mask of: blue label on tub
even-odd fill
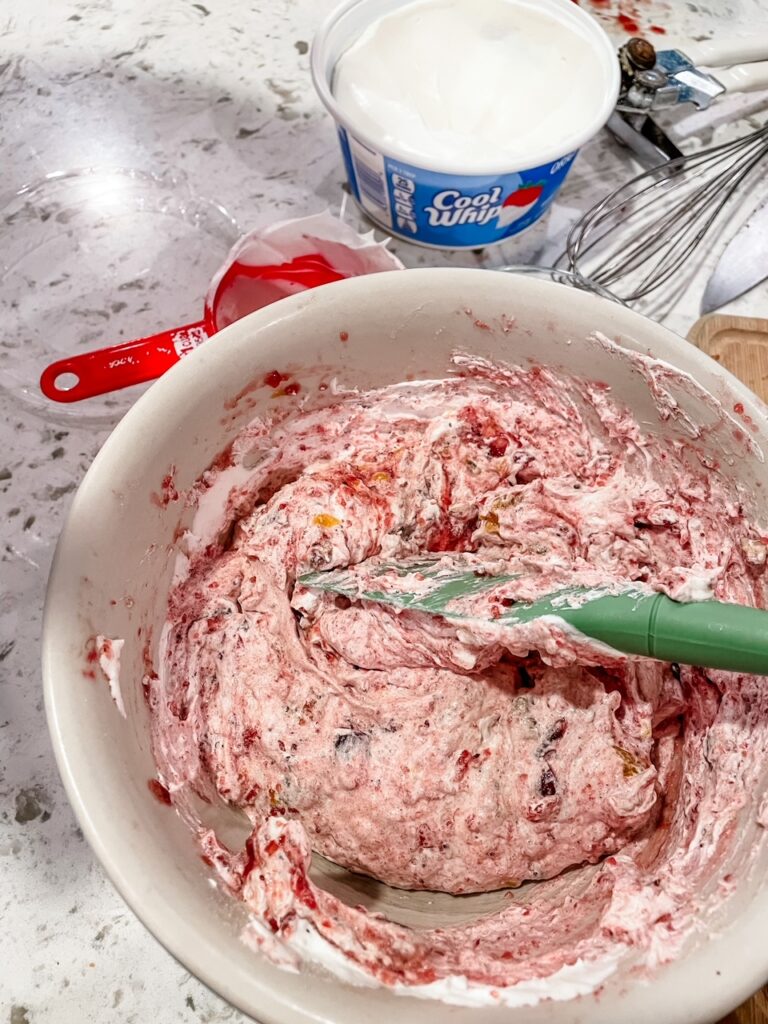
[[[350,186],[355,197],[371,218],[395,234],[420,243],[447,248],[478,248],[515,235],[537,221],[550,205],[577,155],[573,152],[551,163],[528,170],[502,175],[481,175],[461,176],[432,172],[389,157],[362,143],[339,125],[340,141]]]

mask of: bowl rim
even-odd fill
[[[252,346],[255,336],[290,318],[311,316],[316,306],[364,301],[374,295],[412,297],[418,306],[439,281],[441,296],[453,305],[458,294],[466,304],[468,288],[484,279],[509,293],[536,297],[543,309],[566,305],[591,309],[630,337],[634,324],[642,336],[655,335],[665,349],[671,344],[687,366],[717,373],[745,405],[768,439],[768,409],[745,385],[707,355],[666,328],[637,313],[595,295],[550,282],[517,275],[489,275],[480,268],[419,268],[348,279],[280,300],[226,327],[217,337],[216,346],[202,346],[172,368],[138,399],[105,441],[81,482],[56,546],[46,593],[42,625],[42,666],[46,717],[56,760],[69,801],[86,838],[110,880],[133,912],[167,951],[192,974],[235,1007],[267,1024],[331,1024],[331,1019],[315,1012],[305,999],[301,1005],[254,976],[236,972],[207,936],[195,931],[195,942],[189,942],[183,910],[155,893],[151,899],[145,894],[147,867],[124,854],[114,818],[91,807],[81,792],[79,780],[84,766],[78,768],[73,761],[81,737],[69,734],[61,714],[78,699],[57,659],[52,638],[54,617],[76,623],[77,609],[69,594],[71,587],[61,568],[70,549],[79,547],[77,526],[85,511],[80,500],[85,487],[107,471],[114,455],[129,439],[139,423],[172,406],[192,380],[205,374],[207,358],[225,359],[227,346]],[[708,970],[693,975],[694,983],[680,1002],[680,977],[691,973],[685,956],[659,968],[653,977],[653,986],[623,985],[622,996],[630,1011],[643,1006],[643,1016],[623,1016],[624,1024],[647,1022],[654,1003],[668,1024],[702,1024],[719,1019],[758,989],[768,977],[768,953],[760,954],[768,939],[768,884],[724,931],[712,935],[695,952]],[[576,999],[565,1004],[580,1022],[584,1012],[603,1022],[614,1019],[601,1014],[599,1000]],[[402,1002],[387,1004],[391,1013],[408,1012],[414,1001],[393,996]],[[436,1003],[443,1013],[460,1016],[462,1008]],[[526,1019],[526,1011],[501,1010],[506,1021],[511,1013]],[[242,991],[249,979],[258,1003]],[[372,1013],[371,1024],[390,1019]],[[427,1016],[429,1004],[420,1003],[421,1013]],[[713,967],[723,961],[722,977]],[[555,1006],[547,1000],[540,1007]]]

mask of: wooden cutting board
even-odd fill
[[[768,401],[768,319],[713,314],[699,319],[690,330],[688,337],[694,344],[720,363],[741,380],[765,401]]]
[[[702,318],[691,328],[688,337],[690,341],[724,366],[764,400],[768,402],[768,319],[713,314]],[[719,1024],[768,1024],[768,985],[728,1016]]]
[[[768,1020],[768,990],[764,987],[751,999],[721,1021],[720,1024],[766,1024]]]

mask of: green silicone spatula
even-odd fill
[[[619,594],[583,587],[567,587],[534,602],[519,602],[506,609],[500,616],[486,621],[511,626],[545,616],[555,616],[583,635],[623,653],[696,666],[768,676],[768,611],[717,601],[679,603],[660,593],[648,593],[630,584]],[[400,609],[426,613],[465,623],[479,617],[466,607],[467,599],[519,579],[519,575],[478,575],[475,571],[449,568],[433,560],[382,566],[362,584],[350,569],[310,573],[298,579],[306,587],[335,593],[353,599],[391,605]],[[376,579],[382,582],[376,590]]]

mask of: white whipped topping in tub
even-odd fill
[[[388,150],[425,167],[440,161],[465,174],[504,164],[511,171],[547,162],[538,156],[556,147],[560,156],[577,147],[599,111],[609,84],[604,63],[595,52],[595,43],[574,18],[527,0],[418,0],[392,11],[370,25],[337,61],[332,86],[334,97],[353,126]]]

